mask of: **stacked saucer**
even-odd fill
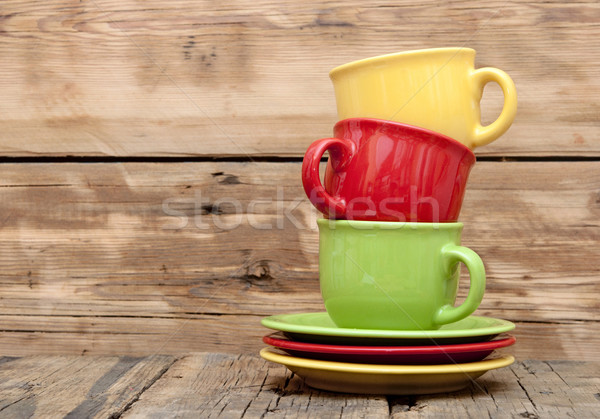
[[[454,323],[447,324],[436,330],[396,330],[341,328],[336,326],[326,312],[273,315],[262,320],[263,326],[279,331],[263,337],[263,342],[271,346],[262,350],[260,355],[267,360],[284,365],[304,379],[307,385],[319,389],[340,392],[370,394],[427,394],[460,390],[487,371],[510,365],[514,360],[513,356],[497,354],[497,350],[515,344],[515,338],[506,333],[514,328],[514,324],[504,320],[487,317],[471,316]]]
[[[514,337],[504,334],[515,327],[505,320],[472,315],[483,299],[486,279],[483,261],[473,250],[461,245],[462,223],[457,222],[469,174],[476,160],[472,149],[495,140],[511,125],[517,107],[513,81],[502,71],[494,68],[474,69],[474,51],[466,48],[445,48],[386,55],[343,65],[331,71],[340,121],[334,126],[333,137],[317,140],[309,146],[302,164],[302,183],[309,200],[325,217],[317,221],[319,232],[319,279],[326,312],[281,315],[262,319],[263,326],[279,331],[262,339],[272,347],[261,350],[262,358],[285,365],[304,379],[308,385],[321,389],[356,393],[405,394],[435,393],[462,389],[488,370],[510,365],[515,359],[509,355],[491,355],[498,349],[514,344]],[[505,106],[497,120],[488,126],[481,126],[479,104],[484,85],[492,80],[502,86]],[[461,263],[469,270],[469,292],[461,304],[456,305]],[[325,151],[330,157],[321,182],[320,163]]]

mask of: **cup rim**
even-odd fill
[[[468,47],[437,47],[439,48],[418,49],[385,54],[366,58],[352,61],[338,66],[329,71],[329,77],[333,80],[340,73],[358,66],[376,64],[380,61],[396,58],[401,58],[408,55],[423,55],[431,53],[448,52],[454,51],[458,53],[463,51],[473,55],[477,52],[473,49]]]
[[[414,230],[443,230],[462,229],[464,225],[462,222],[417,222],[387,221],[352,220],[342,219],[336,219],[318,218],[317,223],[319,226],[331,223],[335,224],[334,228],[343,227],[352,227],[358,230],[374,229],[377,228],[383,230],[393,230],[407,228]]]
[[[334,126],[334,133],[338,126],[351,124],[353,122],[365,122],[394,127],[398,129],[408,129],[422,134],[434,136],[466,151],[471,155],[473,159],[476,159],[474,152],[471,148],[457,140],[444,134],[421,127],[408,124],[376,118],[370,118],[352,117],[354,118],[349,118],[338,121]]]

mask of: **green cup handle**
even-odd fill
[[[471,249],[453,244],[449,244],[442,248],[442,256],[449,272],[453,268],[456,263],[461,262],[465,264],[469,272],[470,278],[470,287],[469,292],[464,302],[459,306],[445,305],[438,311],[433,321],[439,325],[451,323],[462,319],[473,313],[482,301],[485,289],[485,269],[481,258]]]
[[[512,123],[515,117],[517,108],[517,97],[515,84],[509,76],[501,70],[490,67],[485,67],[473,71],[472,76],[475,88],[480,99],[485,85],[490,82],[496,82],[502,89],[504,97],[504,105],[500,115],[494,122],[486,126],[482,126],[479,122],[475,127],[473,142],[469,147],[472,148],[485,145],[493,141],[506,132]]]

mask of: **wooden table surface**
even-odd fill
[[[239,355],[216,353],[196,353],[180,357],[157,355],[144,357],[86,356],[35,356],[20,358],[0,358],[0,416],[4,418],[92,417],[97,418],[161,418],[168,417],[191,418],[280,418],[284,417],[313,418],[386,418],[390,417],[455,418],[597,418],[600,404],[600,363],[568,361],[518,361],[509,367],[488,372],[462,391],[445,394],[412,396],[356,395],[318,391],[306,386],[300,378],[290,373],[285,367],[265,361],[253,354]]]

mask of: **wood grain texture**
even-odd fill
[[[304,196],[300,182],[300,163],[219,163],[7,164],[0,165],[1,262],[0,289],[0,353],[7,355],[53,353],[146,355],[156,353],[183,353],[191,351],[254,352],[261,346],[260,337],[267,332],[259,323],[261,317],[279,313],[324,310],[318,286],[318,241],[314,223],[317,214]],[[523,359],[598,359],[600,338],[598,266],[600,167],[598,162],[533,163],[521,162],[478,162],[472,172],[460,219],[465,223],[463,243],[482,255],[488,274],[487,291],[478,313],[517,322],[515,354]]]
[[[21,356],[42,354],[49,355],[74,354],[79,355],[111,355],[128,354],[132,356],[144,356],[156,354],[185,355],[190,352],[209,351],[233,354],[246,354],[257,353],[264,345],[261,340],[262,336],[275,332],[260,325],[261,315],[183,315],[179,318],[164,319],[150,314],[144,317],[95,315],[84,316],[24,316],[19,318],[2,316],[3,326],[1,352],[7,356]],[[518,341],[508,352],[519,359],[597,361],[600,328],[597,322],[525,322],[512,319],[516,324],[516,329],[510,332]]]
[[[537,361],[517,362],[509,367],[491,371],[480,378],[469,388],[454,394],[452,398],[444,394],[411,398],[408,412],[404,407],[405,401],[401,399],[400,409],[395,408],[393,399],[391,403],[392,418],[406,417],[425,418],[473,418],[486,417],[537,418],[563,418],[567,417],[592,418],[597,415],[597,392],[600,387],[598,376],[600,372],[600,363],[567,362],[553,361],[549,362]]]
[[[306,386],[301,378],[291,373],[283,366],[262,360],[255,354],[195,353],[176,359],[168,356],[126,357],[37,356],[20,358],[0,357],[0,415],[7,418],[70,417],[116,418],[179,417],[183,418],[212,417],[318,418],[339,416],[346,418],[397,418],[401,417],[436,418],[477,418],[486,414],[490,417],[562,418],[566,417],[591,418],[596,416],[598,402],[600,366],[598,362],[551,361],[526,360],[485,374],[464,390],[448,394],[412,396],[356,395],[319,391]]]
[[[335,102],[327,71],[343,63],[384,53],[442,46],[468,46],[478,50],[477,66],[495,66],[509,73],[518,87],[519,111],[513,126],[504,137],[478,151],[479,155],[600,156],[599,116],[600,74],[600,6],[597,1],[563,2],[511,1],[427,1],[417,4],[407,0],[392,2],[331,1],[326,3],[311,1],[233,0],[224,2],[100,0],[88,1],[53,0],[44,2],[12,0],[0,4],[0,56],[2,60],[0,110],[0,156],[301,156],[313,140],[329,135],[336,120]],[[488,87],[483,102],[483,122],[491,122],[499,112],[500,94],[496,86]]]
[[[297,417],[317,418],[338,416],[352,418],[369,417],[382,418],[388,416],[388,404],[385,396],[373,397],[357,397],[353,395],[324,393],[307,388],[298,377],[289,377],[285,367],[264,361],[253,355],[236,356],[220,354],[199,354],[187,356],[175,363],[163,377],[159,380],[124,414],[122,418],[137,418],[174,416],[183,418],[234,417],[263,418]]]
[[[496,417],[562,418],[567,417],[593,418],[597,410],[597,394],[600,389],[598,378],[600,367],[599,363],[523,361],[508,367],[488,372],[466,389],[455,393],[404,397],[350,395],[314,390],[304,384],[301,379],[281,366],[260,360],[253,356],[229,356],[221,354],[194,354],[179,360],[124,414],[123,418],[136,418],[172,415],[179,417],[292,417],[304,418],[339,417],[359,418],[363,417],[386,418],[414,417],[423,418],[478,418],[483,416]]]
[[[92,418],[118,417],[149,387],[171,366],[176,359],[168,356],[154,356],[142,358],[128,357],[53,357],[42,356],[23,358],[0,358],[0,415],[5,418],[41,418],[54,417],[77,418],[85,417]]]

